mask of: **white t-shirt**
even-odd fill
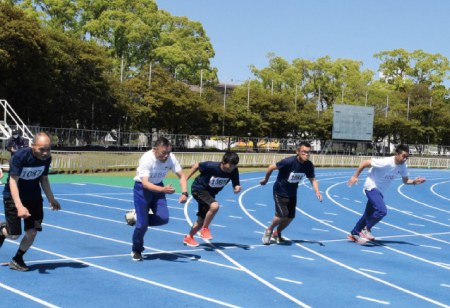
[[[174,154],[171,153],[165,163],[160,162],[155,156],[153,150],[146,152],[140,159],[136,177],[133,179],[137,182],[142,182],[142,177],[149,177],[149,182],[153,184],[157,184],[161,183],[167,174],[170,169],[175,173],[179,172],[182,169]]]
[[[369,171],[368,177],[365,182],[364,189],[369,191],[374,188],[378,188],[382,193],[388,188],[393,180],[399,175],[402,177],[406,177],[410,175],[409,174],[406,163],[399,165],[395,165],[395,156],[379,159],[371,159],[371,165],[372,167]]]

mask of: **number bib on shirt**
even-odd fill
[[[214,177],[212,176],[209,183],[209,186],[213,188],[218,188],[223,187],[228,183],[229,179],[230,178],[226,178]]]
[[[45,166],[41,166],[37,167],[24,167],[20,175],[20,179],[29,180],[33,180],[38,178],[41,176],[45,169]]]
[[[305,173],[299,173],[291,172],[287,181],[290,183],[299,183],[303,177],[304,177]]]

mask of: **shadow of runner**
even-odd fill
[[[215,242],[211,242],[211,245],[207,243],[203,243],[199,245],[206,250],[204,251],[210,251],[214,250],[214,248],[210,246],[212,245],[217,249],[225,249],[230,247],[234,247],[239,248],[246,250],[248,250],[252,247],[249,245],[244,245],[233,243],[227,243]]]
[[[46,271],[48,270],[55,270],[55,269],[68,267],[72,268],[76,268],[80,269],[89,267],[88,265],[76,262],[52,262],[50,263],[41,263],[37,264],[29,265],[29,271],[34,271],[38,270],[40,274],[48,274],[50,273]]]
[[[147,254],[149,255],[143,254],[144,261],[149,260],[154,260],[159,259],[164,261],[179,262],[185,263],[189,261],[187,260],[178,260],[181,259],[190,259],[190,261],[194,261],[201,258],[201,257],[202,256],[193,254],[177,253],[168,253],[160,252],[162,253]]]
[[[417,246],[419,245],[403,241],[382,240],[371,240],[373,241],[369,241],[365,244],[364,245],[365,247],[382,246],[387,246],[387,244],[399,244],[408,245]]]
[[[286,243],[281,245],[292,245],[292,243],[305,244],[319,244],[320,246],[324,246],[326,245],[321,242],[317,241],[301,240],[293,240],[289,241],[286,241]],[[278,245],[280,245],[279,243]]]

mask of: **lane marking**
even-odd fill
[[[337,216],[339,214],[325,212],[323,213],[329,215],[333,215]]]
[[[448,287],[450,288],[450,285],[442,284],[441,285],[441,286]]]
[[[128,199],[130,200],[116,198],[104,196],[92,194],[86,194],[87,196],[91,196],[100,198],[109,199],[122,201],[129,202],[134,202],[134,200]]]
[[[59,308],[59,306],[54,305],[45,301],[35,297],[29,294],[23,292],[11,287],[4,284],[0,283],[0,287],[1,287],[12,292],[34,301],[45,306],[53,308]]]
[[[356,298],[358,298],[366,300],[375,302],[387,305],[391,304],[389,303],[391,302],[387,302],[374,299],[361,296],[356,296]]]
[[[340,196],[334,195],[333,196],[338,198]]]
[[[284,281],[293,283],[298,284],[302,284],[302,282],[291,280],[279,277],[275,277],[276,279]]]
[[[224,226],[215,224],[211,224],[212,226],[221,227],[226,227]],[[182,219],[185,221],[186,221],[186,219]]]
[[[367,269],[359,268],[359,270],[364,271],[370,272],[374,273],[381,274],[385,275],[387,273],[371,270]]]
[[[378,252],[367,250],[360,250],[362,251],[376,254],[384,254],[382,252]]]
[[[236,200],[232,200],[226,199],[226,201],[231,202],[238,202]]]
[[[327,230],[319,229],[315,228],[312,228],[312,230],[326,232],[330,232]]]
[[[264,236],[264,232],[256,231],[254,231],[254,233],[263,234]]]
[[[287,298],[297,304],[305,308],[312,308],[304,303],[282,290],[260,277],[256,274],[245,267],[226,254],[222,251],[217,249],[209,240],[203,239],[206,243],[210,245],[214,250],[220,254],[225,258],[235,265],[240,268],[248,274],[268,287]],[[193,197],[190,197],[185,205],[185,216],[187,221],[190,226],[192,226],[192,222],[189,218],[187,211],[189,204]],[[243,195],[242,193],[239,198],[239,202],[241,205],[241,199]],[[261,186],[258,185],[254,187]],[[249,215],[248,212],[245,213]]]
[[[249,209],[247,210],[250,211],[255,211],[257,210]]]
[[[436,249],[441,249],[441,247],[430,246],[424,245],[420,245],[418,246],[425,247]]]
[[[266,206],[266,204],[254,203],[257,205]]]
[[[358,203],[362,203],[362,202],[358,200],[353,200]]]
[[[87,184],[75,183],[70,183],[73,185],[85,186]]]
[[[402,194],[401,188],[405,185],[403,184],[399,186],[398,189],[397,189],[400,194],[401,195],[406,198],[412,201],[430,208],[436,209],[436,210],[448,213],[450,213],[450,211],[445,210],[437,207],[432,206],[414,199],[407,196],[403,193]]]
[[[329,223],[333,223],[333,221],[327,220],[322,219],[322,221],[329,222]]]
[[[437,218],[435,216],[429,215],[423,215],[431,218]]]
[[[231,214],[229,217],[238,219],[242,219],[242,217],[235,216],[231,216]]]
[[[95,206],[107,208],[120,210],[124,211],[128,211],[130,209],[125,209],[121,208],[108,206],[104,205],[96,204],[87,202],[83,202],[75,200],[68,199],[58,198],[58,200],[62,200],[71,202],[84,204],[93,205]]]
[[[408,223],[408,225],[419,226],[421,227],[425,227],[425,225],[416,224],[412,223]]]
[[[312,258],[303,257],[295,255],[292,255],[292,257],[303,259],[313,261],[315,260]]]
[[[351,200],[348,198],[342,198],[345,200]]]

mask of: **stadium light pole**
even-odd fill
[[[249,112],[249,108],[250,94],[250,78],[249,76],[248,83],[248,96],[247,113]]]
[[[227,74],[225,74],[225,78],[224,93],[224,103],[223,118],[222,135],[225,136],[224,131],[224,121],[226,105],[226,92],[227,78]]]
[[[408,93],[408,99],[407,114],[407,121],[409,121],[409,117],[410,103],[410,97],[411,93]]]
[[[202,82],[203,74],[203,70],[201,70],[201,74],[200,89],[200,98],[202,95]]]

